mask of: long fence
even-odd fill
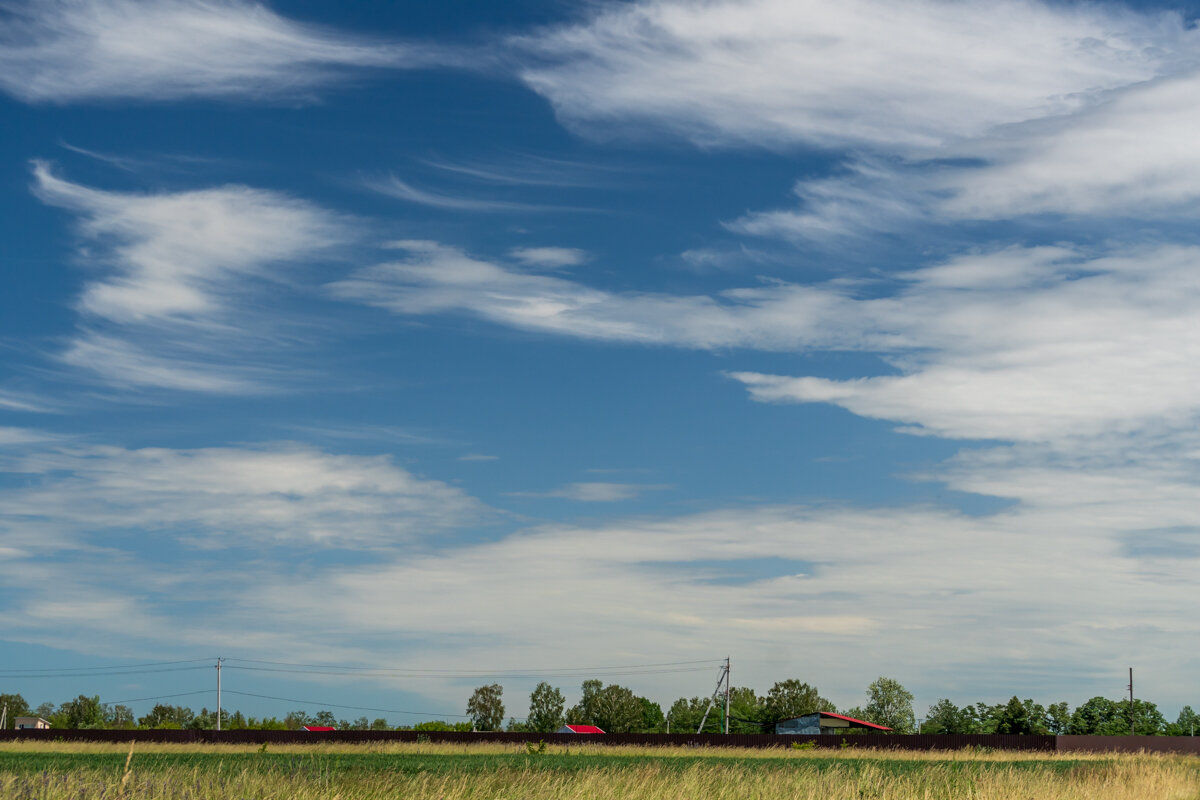
[[[339,731],[318,732],[261,730],[80,730],[52,729],[44,730],[0,731],[0,741],[73,741],[244,744],[365,743],[370,742],[503,743],[519,746],[528,743],[656,746],[782,748],[810,742],[817,748],[844,748],[935,751],[974,748],[1051,752],[1166,752],[1200,755],[1200,737],[1118,736],[988,735],[904,735],[882,734],[841,735],[697,734],[539,734],[504,732]]]

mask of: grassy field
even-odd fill
[[[1200,759],[1184,756],[1132,755],[1053,755],[1037,753],[968,752],[940,753],[609,747],[547,747],[543,754],[509,746],[404,744],[256,746],[224,745],[137,745],[134,750],[114,744],[59,743],[11,743],[0,745],[0,797],[44,800],[142,798],[201,800],[292,798],[299,800],[372,800],[376,798],[505,799],[578,798],[582,800],[720,800],[738,798],[934,800],[1200,800]]]

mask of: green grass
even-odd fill
[[[743,757],[701,752],[693,755],[643,753],[639,754],[555,751],[538,756],[525,753],[349,752],[161,752],[139,753],[135,748],[132,766],[140,771],[159,771],[168,769],[246,771],[276,774],[322,775],[363,773],[436,774],[506,770],[555,771],[573,772],[595,769],[633,769],[653,765],[661,769],[679,771],[714,762],[739,769],[758,770],[794,767],[800,759],[807,768],[823,771],[834,767],[858,772],[869,766],[891,774],[904,774],[938,763],[950,770],[971,772],[999,768],[1033,769],[1066,772],[1084,763],[1097,764],[1095,759],[1030,758],[1026,760],[998,759],[925,758],[921,760],[807,753]],[[13,774],[86,769],[122,773],[127,753],[29,752],[0,752],[0,772]]]
[[[0,796],[5,800],[413,800],[745,800],[782,796],[792,800],[827,800],[836,796],[887,800],[1200,800],[1200,758],[1156,755],[1058,755],[1050,753],[957,751],[943,753],[839,750],[744,750],[726,748],[551,746],[542,755],[509,745],[318,744],[269,746],[265,752],[249,745],[134,745],[47,742],[0,745]]]

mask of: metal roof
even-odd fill
[[[814,712],[823,717],[830,717],[840,719],[858,725],[873,729],[884,731],[891,731],[891,728],[851,717],[831,712],[821,711],[819,712]],[[797,716],[785,719],[800,719],[807,716],[812,716],[812,714]]]

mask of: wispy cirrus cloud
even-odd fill
[[[710,296],[601,291],[559,276],[526,273],[433,243],[409,242],[409,259],[366,269],[330,287],[337,295],[405,315],[467,314],[521,330],[586,339],[692,348],[871,352],[883,357],[894,373],[845,380],[733,372],[757,400],[832,403],[864,416],[901,422],[911,431],[955,438],[1048,441],[1112,431],[1135,432],[1159,425],[1186,426],[1200,414],[1192,387],[1199,381],[1200,343],[1193,320],[1200,311],[1200,284],[1195,279],[1200,250],[1189,246],[1131,246],[1098,253],[1067,247],[1004,248],[965,254],[922,269],[861,283],[834,280],[814,285],[770,284]]]
[[[401,68],[448,62],[448,55],[423,46],[378,40],[292,21],[261,4],[234,0],[47,0],[7,4],[0,28],[0,88],[25,102],[64,102],[107,99],[170,100],[191,97],[299,97],[346,77],[350,72],[375,67]]]
[[[34,192],[45,202],[77,214],[79,234],[92,243],[79,258],[103,274],[85,284],[77,303],[80,329],[60,355],[62,361],[120,388],[156,388],[218,393],[260,392],[279,378],[263,355],[285,339],[268,313],[244,314],[249,300],[262,295],[264,286],[283,280],[290,266],[306,262],[351,235],[347,220],[284,194],[238,186],[170,193],[137,194],[102,191],[66,181],[41,162],[34,164]]]
[[[162,536],[204,547],[268,547],[281,544],[342,548],[388,547],[482,520],[487,509],[460,489],[439,481],[421,478],[394,464],[389,457],[336,455],[307,445],[284,443],[244,447],[181,449],[74,445],[27,437],[18,441],[29,446],[4,458],[0,471],[25,476],[20,491],[0,489],[0,519],[10,533],[27,526],[55,529],[81,542],[103,544],[108,535],[136,530],[145,536]]]
[[[627,129],[641,125],[666,130],[702,144],[765,146],[805,144],[928,148],[978,136],[997,126],[1057,115],[1086,105],[1103,91],[1147,80],[1189,57],[1193,35],[1178,14],[1145,14],[1107,5],[1065,6],[1017,0],[949,4],[932,0],[898,5],[872,0],[832,3],[815,0],[729,0],[700,4],[666,0],[601,6],[581,22],[514,37],[509,45],[530,56],[518,74],[532,89],[547,97],[562,120],[582,131]]]
[[[558,498],[584,502],[614,502],[634,499],[646,492],[666,490],[673,487],[662,484],[639,484],[604,482],[574,482],[555,489],[542,492],[509,492],[507,496],[538,498]]]

